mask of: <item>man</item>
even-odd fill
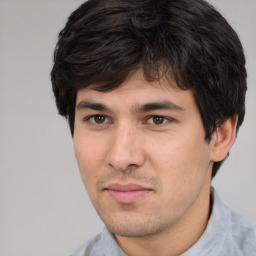
[[[202,0],[161,0],[157,1],[147,0],[140,1],[130,0],[89,0],[72,13],[65,27],[59,34],[59,40],[55,51],[52,78],[53,89],[59,113],[68,119],[74,142],[75,152],[82,178],[93,205],[106,226],[103,232],[82,246],[73,256],[92,255],[166,256],[183,255],[223,255],[227,256],[256,255],[256,232],[243,218],[225,206],[211,185],[211,181],[226,157],[236,137],[237,132],[243,121],[245,111],[244,106],[246,87],[245,60],[241,44],[236,34],[223,17],[211,6]]]

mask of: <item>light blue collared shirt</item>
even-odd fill
[[[213,203],[212,212],[206,229],[200,239],[191,248],[180,256],[256,256],[256,231],[244,218],[227,207],[221,200],[216,191],[212,188]],[[74,253],[70,256],[127,256],[118,245],[113,235],[105,227],[100,235],[98,235],[90,240]]]

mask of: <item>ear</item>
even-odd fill
[[[211,145],[211,153],[210,157],[213,162],[218,162],[223,160],[227,155],[236,138],[236,129],[238,117],[238,115],[235,115],[229,118],[217,128],[212,137],[212,139],[210,143]]]

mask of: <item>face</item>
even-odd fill
[[[200,114],[191,91],[178,89],[164,80],[159,83],[149,83],[144,80],[142,73],[138,72],[127,79],[119,88],[109,92],[97,92],[91,87],[78,91],[76,107],[74,137],[74,149],[82,178],[91,200],[97,212],[110,231],[121,236],[146,236],[170,229],[178,223],[199,211],[208,200],[212,166],[211,159],[211,143],[204,142],[204,130]]]

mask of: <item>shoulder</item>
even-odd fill
[[[102,254],[102,245],[101,243],[102,233],[99,234],[89,240],[84,244],[77,250],[72,254],[69,256],[94,256],[99,255],[97,256],[102,256],[105,254]]]
[[[229,212],[230,220],[228,223],[227,232],[227,238],[233,246],[231,248],[234,252],[238,251],[242,255],[248,255],[252,256],[252,255],[256,256],[256,231],[254,227],[246,221],[244,217],[234,211],[228,208]]]
[[[256,231],[254,227],[250,224],[248,222],[245,218],[222,203],[219,197],[215,191],[214,193],[214,197],[216,201],[216,206],[218,206],[221,214],[220,219],[222,219],[222,225],[221,229],[223,233],[223,239],[225,242],[224,248],[226,255],[237,255],[237,256],[241,255],[256,256]]]
[[[116,242],[116,241],[112,234],[108,231],[106,227],[105,227],[102,232],[88,241],[83,245],[76,251],[71,255],[69,256],[126,256]]]

